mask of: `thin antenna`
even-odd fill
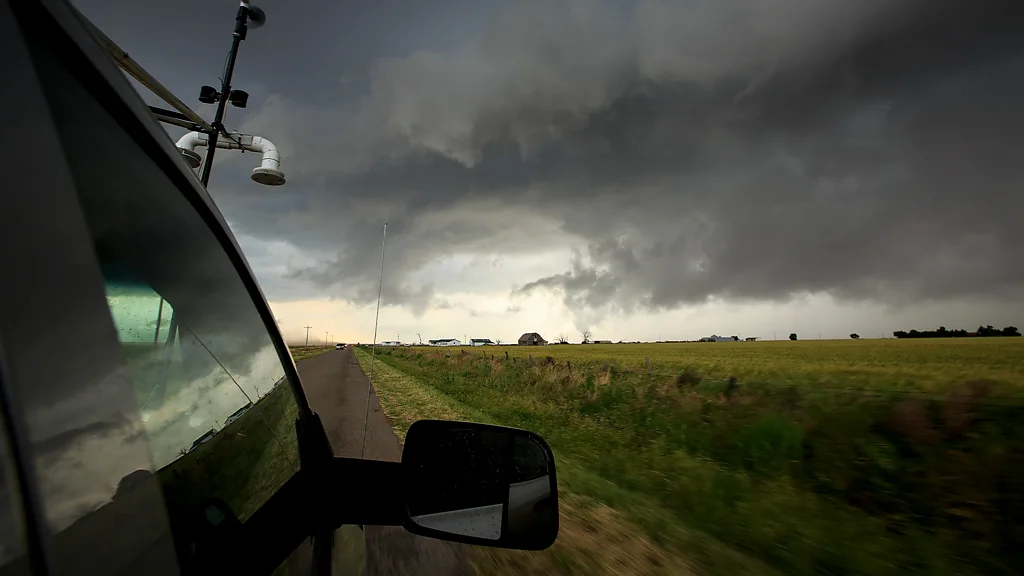
[[[379,322],[379,311],[381,298],[384,263],[384,258],[386,243],[386,232],[387,224],[385,221],[383,235],[379,285],[374,328],[373,341],[371,352],[371,360],[364,409],[364,423],[361,447],[360,458],[364,456],[366,435],[368,416],[368,409],[370,390],[372,383],[378,322]]]

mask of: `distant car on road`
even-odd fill
[[[345,345],[341,343],[339,343],[335,345],[336,350],[341,350],[345,348]]]

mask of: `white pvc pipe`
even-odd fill
[[[281,160],[278,148],[270,141],[264,138],[257,136],[253,136],[251,145],[245,148],[252,151],[262,153],[262,158],[261,167],[267,169],[280,170],[280,166]],[[229,139],[226,143],[234,145]],[[218,147],[220,147],[220,141],[218,139]]]
[[[177,148],[190,151],[194,151],[197,146],[206,146],[207,142],[206,135],[198,132],[188,132],[178,140],[176,144]]]
[[[281,158],[278,148],[269,139],[237,133],[231,133],[228,137],[217,138],[217,149],[238,149],[255,152],[262,153],[261,168],[280,171]],[[180,149],[194,151],[196,147],[208,145],[208,135],[200,132],[189,132],[180,138],[176,145]]]

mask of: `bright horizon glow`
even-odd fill
[[[1001,328],[1024,314],[1024,304],[1011,308],[1001,307],[979,314],[976,304],[970,302],[928,303],[900,309],[899,323],[893,322],[893,311],[879,304],[838,302],[826,295],[812,295],[784,304],[747,303],[737,304],[718,302],[673,311],[637,313],[633,315],[607,314],[590,328],[593,339],[619,341],[695,340],[714,334],[722,336],[756,337],[761,340],[785,340],[792,331],[802,340],[825,339],[848,339],[852,332],[865,339],[890,338],[895,330],[932,329],[942,326],[970,329],[989,324]],[[510,313],[506,294],[453,294],[451,298],[474,310],[487,310],[491,313],[469,312],[463,308],[429,310],[418,318],[405,308],[388,306],[382,302],[377,341],[398,340],[406,344],[444,338],[456,338],[465,343],[472,338],[487,338],[513,344],[523,332],[538,332],[551,343],[562,333],[573,343],[581,342],[581,331],[575,327],[579,321],[565,309],[558,296],[538,293],[516,302],[517,310]],[[332,334],[331,342],[370,343],[373,337],[374,305],[354,306],[338,300],[310,299],[290,302],[270,302],[283,335],[291,346],[305,343],[305,325],[312,326],[309,333],[309,345],[324,345],[325,331]],[[827,321],[815,322],[825,311],[829,312]]]

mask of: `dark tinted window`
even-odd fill
[[[135,498],[136,487],[149,484],[155,475],[163,496],[179,555],[188,553],[196,536],[190,529],[210,499],[221,502],[244,523],[299,467],[294,423],[299,411],[271,337],[240,275],[211,229],[172,181],[87,89],[43,47],[37,47],[41,77],[48,90],[48,98],[104,278],[107,302],[122,348],[135,400],[137,425],[102,430],[102,441],[77,443],[73,458],[87,466],[109,469],[108,490],[92,493],[87,503],[72,489],[66,496],[80,506],[50,519],[55,531],[100,515],[96,508],[111,502],[142,510],[153,503]],[[110,461],[108,449],[117,433],[145,439],[152,465],[126,467]],[[76,403],[68,410],[90,411],[90,403]],[[62,495],[52,494],[47,506],[54,507]],[[57,473],[43,464],[42,475]]]
[[[0,427],[0,567],[10,564],[25,554],[23,527],[21,522],[19,498],[15,474],[14,465],[9,456],[9,451],[8,439],[3,431]]]

